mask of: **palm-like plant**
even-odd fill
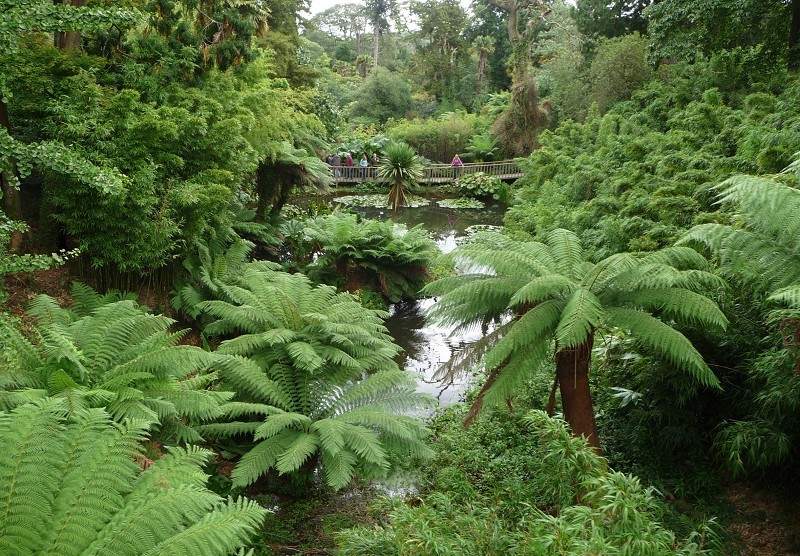
[[[416,186],[423,176],[423,168],[421,160],[412,147],[404,143],[394,143],[386,147],[384,156],[379,165],[377,173],[379,178],[390,180],[391,185],[387,201],[395,213],[398,207],[403,206],[409,189]]]
[[[483,360],[489,376],[467,415],[467,422],[474,418],[484,401],[499,402],[508,399],[545,360],[554,355],[564,415],[576,435],[584,435],[594,447],[600,447],[588,382],[594,334],[602,327],[627,330],[643,344],[678,367],[686,370],[704,385],[718,387],[718,380],[686,337],[668,323],[682,321],[709,327],[725,327],[728,321],[714,303],[694,290],[704,287],[721,285],[720,279],[705,270],[706,260],[690,248],[673,247],[641,257],[626,253],[613,255],[595,264],[584,259],[578,237],[568,230],[558,229],[548,234],[546,242],[520,242],[498,234],[486,234],[456,250],[457,259],[469,265],[468,273],[436,281],[423,289],[423,294],[443,296],[432,309],[432,318],[446,324],[468,326],[510,314],[511,320],[499,327],[477,347],[487,350]]]
[[[252,271],[224,289],[229,301],[209,301],[201,304],[202,309],[218,320],[206,327],[207,334],[240,333],[236,338],[221,342],[217,353],[228,357],[218,365],[225,385],[238,391],[239,399],[225,407],[230,415],[240,421],[203,426],[203,431],[213,436],[252,436],[254,443],[232,472],[235,485],[247,485],[273,469],[284,475],[312,471],[321,463],[326,483],[333,488],[342,488],[355,475],[370,477],[383,476],[392,468],[393,457],[423,456],[429,451],[421,440],[427,431],[417,419],[402,415],[402,411],[430,404],[431,397],[415,392],[415,380],[397,367],[393,359],[398,350],[382,323],[383,313],[363,308],[351,294],[338,293],[330,286],[313,287],[304,275],[275,272]]]
[[[0,319],[0,339],[7,351],[0,354],[10,372],[0,374],[0,409],[7,409],[48,396],[64,399],[70,412],[92,407],[105,407],[116,420],[136,419],[160,424],[160,434],[184,442],[196,442],[202,440],[191,424],[217,418],[222,415],[221,405],[232,397],[233,393],[206,390],[205,386],[217,378],[212,374],[201,374],[215,359],[214,355],[192,346],[178,345],[186,331],[170,332],[173,320],[163,316],[149,314],[129,297],[116,294],[100,295],[84,284],[74,283],[72,290],[73,306],[69,309],[62,308],[51,296],[39,295],[32,303],[28,314],[35,319],[36,342],[29,341],[7,320]]]
[[[61,556],[96,555],[128,556],[182,554],[227,556],[245,545],[262,524],[267,512],[252,501],[226,501],[205,487],[206,476],[201,469],[211,455],[209,451],[196,448],[172,449],[142,472],[136,462],[137,457],[142,461],[141,442],[145,437],[147,423],[138,420],[116,424],[102,408],[76,411],[69,422],[65,422],[66,407],[62,400],[44,400],[36,404],[26,404],[0,416],[0,516],[0,553],[17,555],[56,554]]]

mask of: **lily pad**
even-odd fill
[[[338,197],[333,200],[341,205],[360,207],[370,207],[381,208],[388,207],[388,194],[368,194],[366,195],[351,195]],[[428,206],[430,202],[429,200],[418,196],[407,196],[405,206],[413,208]]]
[[[441,199],[443,200],[436,201],[437,205],[443,208],[464,209],[481,209],[485,207],[485,203],[476,199],[461,197],[462,198]]]

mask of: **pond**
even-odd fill
[[[404,351],[398,358],[398,363],[402,368],[418,373],[421,378],[420,390],[430,393],[439,399],[440,404],[448,405],[458,401],[467,384],[467,378],[462,378],[443,384],[433,379],[437,370],[467,345],[481,338],[485,332],[478,328],[455,336],[451,334],[452,329],[428,324],[425,320],[425,312],[436,300],[429,298],[393,304],[389,309],[390,315],[385,324],[396,342]],[[468,228],[478,225],[501,226],[505,206],[497,204],[478,209],[462,209],[442,208],[432,199],[425,205],[411,208],[405,207],[398,210],[395,221],[412,227],[422,223],[444,254],[450,252],[456,247],[458,239],[467,235]],[[387,208],[354,206],[350,208],[367,218],[386,220],[391,218],[391,210]]]

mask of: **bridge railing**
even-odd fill
[[[423,171],[422,183],[446,183],[452,181],[459,176],[481,172],[503,178],[513,178],[522,176],[522,171],[513,159],[504,161],[473,163],[466,163],[458,168],[448,164],[434,164],[426,166]],[[331,166],[331,173],[337,183],[345,182],[374,181],[381,181],[377,176],[377,168],[373,166],[363,168],[356,166],[349,167],[345,166]]]

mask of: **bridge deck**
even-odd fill
[[[478,163],[467,163],[458,168],[445,164],[437,164],[425,166],[420,184],[441,184],[453,182],[456,177],[481,172],[494,176],[502,180],[515,180],[525,175],[514,160],[506,160],[505,161]],[[331,171],[336,183],[356,183],[366,181],[384,181],[377,177],[377,169],[373,167],[362,168],[358,167],[332,166]]]

